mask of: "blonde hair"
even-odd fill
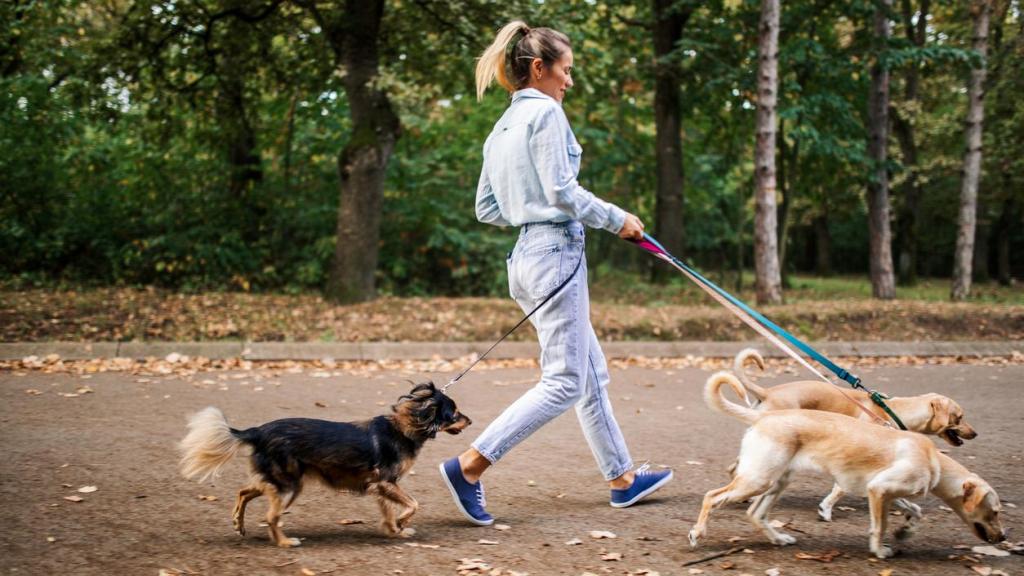
[[[540,58],[545,66],[551,67],[571,46],[571,42],[565,34],[549,28],[530,28],[525,22],[516,20],[506,24],[497,34],[495,38],[478,60],[475,73],[476,79],[477,98],[481,101],[486,90],[495,79],[510,93],[529,84],[530,66],[534,59]]]

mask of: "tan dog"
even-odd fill
[[[752,425],[744,436],[734,477],[728,485],[707,492],[697,521],[689,533],[690,544],[694,547],[705,534],[711,510],[725,504],[756,497],[747,512],[750,520],[776,545],[794,544],[795,538],[772,527],[765,519],[787,484],[791,471],[808,469],[828,472],[845,491],[868,496],[871,521],[870,550],[879,558],[891,557],[893,550],[882,542],[891,503],[898,499],[931,493],[943,500],[983,540],[993,543],[1006,539],[1000,520],[1001,505],[997,494],[985,481],[939,451],[930,440],[919,434],[887,428],[839,414],[807,410],[758,411],[726,400],[721,393],[721,387],[728,383],[740,397],[744,392],[741,382],[732,374],[721,372],[710,377],[705,388],[705,401],[713,409]],[[918,509],[903,509],[908,521],[896,534],[898,538],[910,537],[920,516]]]
[[[885,421],[890,421],[889,416],[871,400],[868,393],[861,390],[840,391],[836,386],[820,381],[801,381],[786,383],[766,389],[749,380],[745,372],[746,363],[751,362],[763,371],[765,366],[763,358],[756,350],[748,348],[740,352],[735,358],[733,368],[736,375],[746,391],[745,398],[749,406],[761,411],[771,411],[789,409],[809,409],[837,413],[868,421],[873,420],[845,395],[851,397]],[[930,393],[917,396],[888,398],[886,402],[910,431],[939,436],[954,447],[964,444],[962,439],[974,439],[978,434],[964,419],[964,411],[954,400],[939,394]],[[833,507],[844,495],[837,484],[819,506],[819,516],[826,521],[831,521]]]

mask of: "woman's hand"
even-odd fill
[[[643,236],[644,224],[638,217],[631,213],[627,213],[623,226],[617,235],[621,238],[629,240],[640,240]]]

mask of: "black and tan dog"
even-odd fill
[[[230,428],[221,411],[213,407],[204,408],[189,420],[188,433],[180,445],[184,455],[180,463],[184,477],[202,480],[215,476],[243,445],[250,445],[252,476],[249,483],[239,491],[233,515],[233,525],[240,535],[245,535],[244,516],[247,502],[264,494],[270,502],[266,518],[272,540],[280,547],[298,546],[301,541],[285,536],[280,525],[281,514],[294,502],[307,478],[320,480],[332,488],[376,496],[383,516],[382,527],[390,535],[401,536],[419,505],[396,484],[410,468],[423,444],[441,432],[457,434],[471,424],[471,420],[459,412],[454,402],[431,383],[418,384],[392,407],[392,414],[378,416],[367,421],[350,423],[301,418],[282,419],[244,430]]]

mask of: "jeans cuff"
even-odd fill
[[[618,468],[614,469],[610,475],[605,475],[605,480],[610,481],[621,476],[633,468],[633,464],[631,460],[626,462],[626,464]]]
[[[493,465],[500,459],[496,456],[484,450],[478,445],[474,443],[470,445],[474,449]]]

